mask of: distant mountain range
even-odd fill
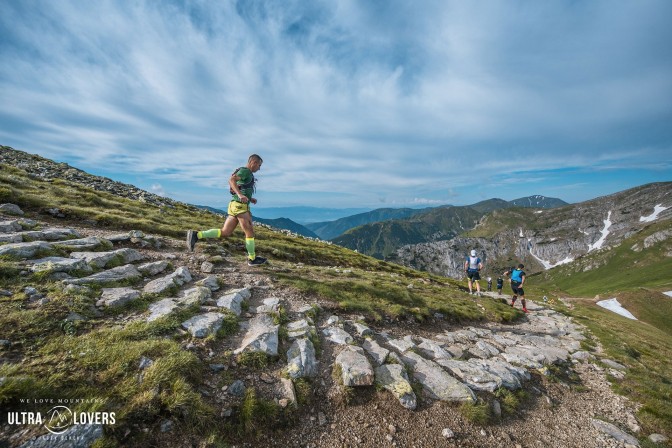
[[[275,228],[280,229],[288,230],[295,233],[308,237],[319,239],[319,237],[312,231],[302,225],[295,222],[287,218],[267,219],[253,216],[253,221],[268,225]],[[227,215],[227,211],[207,206],[199,205],[196,207],[223,215]]]
[[[466,254],[474,248],[485,262],[485,275],[497,276],[506,268],[522,262],[528,272],[536,272],[575,262],[583,272],[600,266],[591,264],[590,258],[580,262],[588,253],[595,253],[619,245],[626,239],[654,225],[659,226],[661,230],[644,239],[641,247],[629,247],[630,251],[641,251],[671,237],[670,223],[672,216],[672,181],[649,184],[580,203],[550,209],[532,208],[503,208],[484,215],[474,228],[449,240],[412,243],[398,248],[395,254],[387,254],[387,258],[400,264],[454,278],[463,277],[462,265]],[[663,252],[660,257],[671,257],[672,252]],[[522,198],[518,203],[531,203]]]
[[[568,204],[560,199],[536,195],[511,201],[494,198],[468,206],[449,206],[420,210],[406,218],[372,222],[346,230],[343,234],[331,239],[335,243],[381,259],[386,259],[395,256],[397,249],[405,245],[436,241],[447,240],[475,227],[484,216],[496,210],[517,207],[549,208]],[[343,229],[350,224],[355,224],[367,218],[373,219],[377,216],[374,212],[341,219],[333,223],[334,227],[324,225],[317,229],[312,228],[319,236],[321,232]]]
[[[266,219],[288,218],[297,223],[304,225],[311,223],[335,220],[345,217],[361,213],[370,211],[370,208],[347,208],[341,209],[304,206],[282,207],[260,207],[256,206],[254,213],[255,217],[259,217]]]

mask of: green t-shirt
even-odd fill
[[[246,167],[242,167],[237,170],[236,174],[240,179],[236,182],[239,187],[240,191],[250,200],[252,199],[254,191],[254,176],[250,169]],[[238,196],[234,192],[232,195],[232,200],[239,200]]]

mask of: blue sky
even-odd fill
[[[235,167],[244,165],[250,153],[259,153],[266,163],[258,174],[259,209],[283,206],[349,207],[366,208],[470,204],[493,197],[509,200],[538,193],[575,203],[653,181],[672,181],[672,2],[667,0],[607,1],[337,1],[57,1],[6,0],[0,3],[0,143],[62,162],[186,202],[223,208],[228,201],[227,177]]]

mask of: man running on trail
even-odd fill
[[[518,296],[521,300],[522,308],[523,312],[528,313],[526,306],[526,302],[524,296],[524,292],[523,287],[526,277],[526,273],[522,270],[525,266],[523,264],[519,264],[517,268],[512,268],[506,272],[507,275],[510,274],[510,281],[513,294],[511,305],[513,308]]]
[[[230,237],[239,223],[245,235],[245,244],[248,255],[248,265],[253,266],[266,263],[266,258],[256,256],[254,233],[250,204],[256,204],[257,200],[253,196],[255,189],[255,181],[254,174],[261,168],[263,161],[259,155],[253,154],[248,157],[247,166],[236,169],[229,179],[230,192],[232,197],[228,207],[228,216],[222,228],[202,231],[188,230],[186,239],[188,250],[193,252],[195,245],[200,239]]]
[[[479,271],[481,270],[483,266],[480,258],[476,254],[476,250],[471,250],[470,256],[465,259],[464,268],[468,278],[469,293],[473,295],[472,282],[475,283],[477,291],[476,295],[480,296],[480,284],[479,286],[480,275]]]

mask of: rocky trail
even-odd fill
[[[284,427],[262,429],[259,436],[231,440],[232,446],[371,447],[397,446],[410,447],[612,447],[639,446],[635,404],[612,392],[605,374],[622,377],[625,367],[580,348],[586,331],[562,313],[528,300],[529,315],[514,324],[486,323],[459,325],[437,315],[431,322],[370,322],[363,316],[341,314],[332,304],[276,284],[272,260],[266,267],[246,267],[223,250],[218,253],[187,252],[183,241],[133,231],[122,233],[81,226],[58,227],[57,222],[38,222],[2,211],[0,225],[0,255],[20,260],[25,274],[42,271],[61,282],[65,292],[101,285],[101,295],[90,304],[94,325],[124,325],[137,320],[152,321],[191,306],[198,305],[199,312],[182,323],[182,348],[195,353],[208,369],[198,390],[225,421],[233,416],[250,387],[265,399],[274,401],[282,408],[294,408],[294,419]],[[30,430],[19,431],[7,425],[0,428],[0,438],[10,446],[26,448],[50,446],[47,437]],[[142,430],[154,432],[161,446],[199,446],[179,436],[170,418]],[[65,434],[80,444],[58,446],[88,446],[103,435],[102,425],[74,426]],[[477,424],[464,415],[465,402],[488,407],[495,420],[488,424]],[[28,309],[42,306],[50,300],[39,284],[24,286]],[[106,312],[144,296],[157,297],[145,311]],[[21,359],[21,347],[3,339],[0,360]],[[259,352],[273,361],[259,366],[241,365],[240,358],[252,359]],[[238,329],[224,338],[208,337],[233,320]],[[522,404],[515,411],[507,412],[506,397],[518,392]],[[54,247],[69,253],[66,257],[40,257]],[[154,361],[143,357],[136,368],[141,372]],[[308,393],[296,390],[295,385],[311,385]],[[487,293],[480,300],[497,300],[497,294]],[[67,319],[91,319],[72,313]],[[14,292],[2,289],[1,294],[10,297]],[[131,286],[114,287],[120,281]]]

